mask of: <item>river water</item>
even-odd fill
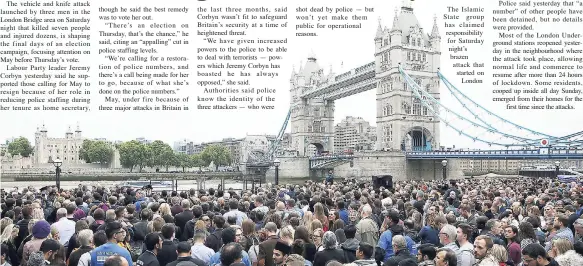
[[[32,186],[38,189],[47,186],[55,185],[55,181],[34,181],[26,182],[2,181],[0,184],[0,188],[8,190],[18,186],[21,189],[25,187]],[[100,185],[106,187],[113,187],[123,182],[119,181],[89,181],[85,182],[73,181],[61,181],[61,188],[68,189],[77,188],[81,184],[88,186],[95,186]],[[193,188],[198,190],[198,186],[196,180],[178,180],[178,191],[186,191]],[[224,187],[228,189],[242,190],[243,186],[243,182],[229,179],[224,181]],[[208,189],[211,188],[216,188],[220,185],[220,180],[216,179],[205,181],[204,188]],[[283,179],[279,182],[281,185],[286,184],[302,184],[306,179]],[[249,182],[247,189],[251,189],[251,182]],[[267,184],[262,183],[262,187]],[[268,180],[268,182],[273,182],[272,180]],[[256,183],[256,187],[260,184]]]

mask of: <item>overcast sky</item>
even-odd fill
[[[331,1],[325,3],[339,7],[345,6],[355,8],[374,7],[375,13],[368,13],[368,20],[363,22],[363,29],[339,30],[320,33],[319,37],[294,37],[295,6],[317,6],[315,1],[296,1],[288,7],[290,27],[271,31],[267,34],[257,30],[247,32],[251,35],[273,38],[289,37],[288,52],[281,64],[282,68],[277,78],[250,81],[258,87],[268,86],[276,89],[276,109],[272,111],[239,110],[235,111],[206,111],[196,110],[196,102],[192,100],[202,94],[202,89],[194,84],[197,78],[190,79],[191,87],[182,89],[182,96],[191,96],[191,112],[99,112],[96,107],[103,101],[97,90],[98,77],[97,65],[108,63],[103,55],[99,55],[95,44],[91,55],[83,58],[84,63],[92,66],[91,77],[94,101],[92,113],[49,112],[31,113],[4,112],[0,117],[0,139],[23,136],[33,139],[36,128],[45,124],[50,137],[63,137],[69,125],[74,129],[78,122],[86,137],[116,140],[129,140],[141,137],[149,139],[160,139],[169,143],[182,139],[187,139],[197,142],[213,141],[228,137],[243,137],[247,134],[277,134],[289,109],[289,79],[293,65],[297,69],[301,63],[305,63],[310,50],[315,53],[321,66],[327,69],[331,64],[337,74],[370,62],[374,60],[374,38],[380,16],[383,26],[391,27],[395,8],[401,6],[401,1]],[[460,78],[456,77],[449,55],[442,16],[447,10],[447,6],[484,6],[487,14],[491,14],[491,7],[496,1],[415,0],[413,4],[417,17],[425,33],[431,33],[434,15],[438,15],[439,30],[442,35],[442,71],[457,87],[477,102],[503,117],[529,128],[553,135],[562,135],[582,130],[583,117],[580,111],[508,111],[502,102],[492,103],[492,78],[486,78],[483,84],[460,84]],[[192,19],[197,13],[195,9],[197,4],[209,6],[223,1],[210,1],[202,2],[186,1],[156,2],[161,6],[181,2],[190,8],[189,14],[155,14],[157,23],[172,22],[178,24],[189,23],[192,32],[189,45],[175,46],[159,50],[166,55],[186,55],[190,57],[190,71],[191,77],[196,75],[196,47],[210,46],[195,34],[195,23]],[[376,111],[375,91],[369,91],[336,101],[335,119],[337,123],[347,116],[360,116],[375,125]],[[455,145],[459,147],[484,147],[468,138],[464,138],[441,123],[441,144],[447,146]],[[485,75],[491,77],[492,42],[485,42],[483,46],[472,46],[467,53],[473,61],[486,62]],[[443,118],[447,118],[460,130],[481,137],[483,133],[450,113],[442,113]],[[453,97],[445,94],[447,88],[441,85],[442,103],[454,110],[463,110]],[[94,4],[91,17],[92,34],[98,37],[98,31],[102,29],[97,17],[98,13]],[[245,5],[256,7],[264,6],[273,8],[276,1],[244,1]],[[144,1],[123,1],[126,7],[141,6]],[[123,2],[106,0],[100,1],[99,5],[118,5]],[[491,40],[497,37],[490,32],[486,32],[485,38]],[[544,28],[537,24],[539,31],[547,31],[553,27]],[[504,128],[503,123],[492,125],[499,129]],[[486,30],[491,19],[486,16]],[[580,103],[579,110],[583,107]]]

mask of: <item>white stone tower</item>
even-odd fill
[[[375,39],[375,55],[377,86],[377,150],[426,150],[439,148],[439,119],[415,96],[399,73],[399,63],[422,89],[430,93],[434,98],[439,99],[440,95],[437,72],[440,66],[440,37],[435,18],[431,34],[426,34],[415,16],[410,0],[405,0],[400,10],[396,9],[391,29],[383,28],[380,19]],[[437,105],[432,108],[437,111]]]
[[[290,120],[292,142],[291,147],[296,151],[298,156],[312,156],[319,152],[326,151],[333,152],[334,142],[334,102],[321,99],[323,98],[302,99],[301,96],[303,92],[326,84],[333,75],[332,71],[325,76],[324,71],[319,65],[316,56],[312,51],[308,57],[305,65],[301,66],[297,73],[293,69],[290,81],[290,99],[292,112]]]

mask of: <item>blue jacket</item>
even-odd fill
[[[91,260],[91,266],[103,266],[106,259],[111,256],[118,255],[124,257],[128,262],[129,266],[132,266],[133,264],[131,256],[128,250],[123,248],[116,244],[112,243],[107,243],[100,246],[90,252]]]
[[[390,257],[394,256],[394,252],[392,246],[392,242],[393,234],[391,230],[385,230],[387,231],[383,232],[379,239],[379,241],[378,246],[384,250],[385,250],[385,252],[384,261],[388,260]],[[407,247],[412,255],[416,256],[417,255],[417,251],[415,242],[408,236],[404,236],[407,243]]]

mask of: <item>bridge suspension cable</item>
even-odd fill
[[[475,122],[470,119],[468,119],[454,111],[450,108],[444,105],[430,94],[422,89],[420,87],[404,70],[400,65],[399,70],[409,86],[420,101],[431,113],[437,117],[449,127],[453,129],[458,133],[467,137],[473,140],[485,143],[491,146],[492,145],[508,147],[521,147],[528,146],[537,141],[537,140],[504,133],[490,127]],[[486,130],[480,135],[489,134],[499,138],[495,140],[487,140],[479,135],[475,136],[469,134],[464,130],[460,129],[453,125],[449,120],[445,118],[437,111],[433,107],[433,105],[437,105],[453,115],[460,120],[474,127]],[[517,142],[504,142],[499,140],[504,138],[511,139]],[[427,102],[427,100],[431,101],[431,104]]]
[[[544,138],[546,138],[553,143],[565,144],[583,144],[580,140],[572,140],[573,137],[580,137],[583,135],[583,131],[578,132],[562,137],[558,137],[530,129],[513,122],[502,117],[487,109],[486,108],[470,98],[455,86],[439,71],[436,73],[449,91],[463,107],[465,109],[472,114],[485,125],[492,126],[493,123],[487,123],[483,117],[491,117],[504,124],[510,125],[514,129],[525,131],[530,135],[536,136],[539,141]],[[476,106],[480,110],[486,114],[480,115],[470,109],[470,106]],[[501,131],[500,128],[495,128],[497,129]]]
[[[536,136],[535,140],[530,145],[537,145],[542,139],[546,138],[553,144],[583,145],[583,140],[573,139],[571,138],[579,137],[579,138],[583,137],[583,131],[560,137],[554,136],[527,128],[504,118],[494,113],[470,98],[454,85],[438,70],[438,76],[440,79],[446,86],[449,91],[462,106],[467,111],[482,124],[502,132],[503,130],[498,126],[494,126],[494,123],[502,123],[510,126],[510,128],[505,130],[516,130],[526,132],[526,135],[532,135]],[[481,110],[483,114],[478,114],[469,107],[474,106]],[[487,123],[485,117],[490,117],[495,119],[497,121]],[[516,134],[520,136],[524,134]]]

